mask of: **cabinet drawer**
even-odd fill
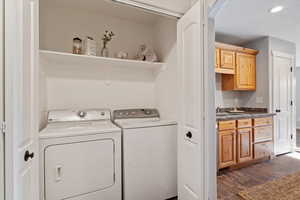
[[[255,118],[254,121],[254,126],[263,126],[272,125],[273,121],[273,118],[271,117],[267,117],[269,118]]]
[[[266,157],[271,155],[273,150],[272,151],[273,147],[273,143],[271,142],[264,142],[266,143],[262,143],[254,144],[254,159],[258,159]]]
[[[232,120],[228,121],[220,121],[219,124],[219,129],[220,131],[225,130],[231,130],[236,128],[236,122],[235,120]]]
[[[262,127],[258,127],[254,128],[254,143],[270,141],[274,140],[273,139],[273,127],[271,126],[264,126]]]
[[[237,120],[237,127],[240,128],[248,128],[252,127],[252,120],[250,119],[240,119],[242,120]]]

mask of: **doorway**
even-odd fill
[[[284,3],[282,12],[272,13],[271,9],[275,5],[270,2],[262,2],[258,0],[243,2],[236,0],[231,0],[222,5],[214,18],[215,22],[216,41],[215,46],[215,64],[210,66],[215,68],[216,87],[215,94],[216,99],[215,103],[217,122],[217,129],[218,171],[217,185],[218,189],[218,199],[242,199],[239,193],[245,190],[300,171],[299,153],[293,153],[296,142],[295,85],[295,62],[297,42],[295,32],[296,23],[292,26],[284,22],[294,20],[295,7],[299,8],[297,3]],[[291,33],[289,37],[285,37],[274,21],[282,21],[286,26],[284,32]],[[243,113],[250,114],[243,118],[238,116]],[[258,52],[254,55],[248,55],[254,51]],[[292,167],[284,168],[287,163]],[[264,16],[257,19],[257,15]],[[286,16],[291,20],[284,20]],[[248,52],[241,52],[246,48]],[[262,176],[267,179],[260,179]],[[259,27],[262,23],[264,27]]]

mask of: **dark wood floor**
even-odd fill
[[[275,179],[300,171],[300,153],[295,153],[291,155],[296,156],[294,157],[287,155],[280,156],[276,158],[271,161],[267,161],[241,169],[232,171],[222,171],[222,175],[218,176],[218,200],[243,200],[237,194],[246,188],[262,184]]]

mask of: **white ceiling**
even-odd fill
[[[226,37],[231,43],[242,44],[251,41],[251,40],[265,36],[270,36],[275,37],[296,43],[297,49],[297,65],[300,66],[300,0],[227,0],[227,1],[216,17],[216,31],[218,36]],[[269,13],[269,11],[273,6],[281,5],[285,7],[283,11],[276,14]]]

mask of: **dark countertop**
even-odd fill
[[[275,113],[271,113],[255,112],[245,112],[243,113],[217,113],[216,118],[217,122],[218,121],[235,120],[249,118],[261,118],[274,116],[276,115]]]

